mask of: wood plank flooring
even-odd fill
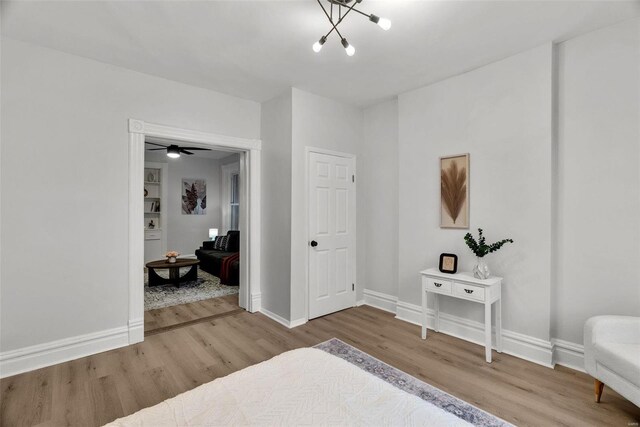
[[[494,353],[492,365],[484,363],[484,347],[431,331],[427,341],[420,340],[419,327],[396,319],[390,314],[364,305],[314,320],[291,331],[261,314],[237,313],[149,335],[143,343],[91,356],[1,380],[0,424],[4,426],[53,425],[93,426],[100,425],[154,404],[204,383],[295,348],[311,346],[331,338],[336,337],[404,371],[517,425],[553,426],[558,425],[577,426],[592,425],[622,426],[635,425],[640,419],[640,409],[606,387],[600,404],[593,403],[593,382],[589,376],[561,366],[553,370],[504,354]]]
[[[201,321],[203,319],[212,319],[226,315],[232,312],[239,312],[240,308],[238,304],[238,294],[230,295],[165,308],[150,310],[145,312],[144,321],[145,336],[155,333],[160,333],[181,326]]]

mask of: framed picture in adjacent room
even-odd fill
[[[469,153],[452,156],[440,157],[441,186],[441,213],[440,228],[454,228],[465,229],[469,228],[469,168],[470,164],[469,157]]]
[[[206,214],[206,181],[203,179],[182,179],[182,214],[195,215],[202,215]]]
[[[441,253],[439,261],[439,271],[445,273],[455,274],[457,271],[458,263],[458,259],[457,255],[448,253]]]

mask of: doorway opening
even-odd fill
[[[144,340],[145,330],[160,332],[237,310],[258,311],[260,307],[260,244],[260,141],[256,140],[223,136],[153,124],[131,119],[129,125],[129,344]],[[155,299],[144,290],[152,287],[158,290],[164,288],[166,292],[155,292]],[[153,316],[145,316],[145,305],[148,310],[166,310]],[[222,166],[233,173],[224,175]],[[154,301],[164,307],[153,306]]]
[[[239,312],[240,262],[240,229],[241,191],[240,152],[236,150],[219,150],[198,146],[187,146],[181,142],[145,137],[144,204],[144,330],[146,336],[197,322],[225,316]]]

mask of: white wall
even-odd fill
[[[132,118],[179,127],[247,138],[258,138],[260,134],[260,104],[147,75],[48,49],[3,38],[2,43],[2,130],[2,242],[2,276],[0,352],[128,325],[128,142],[127,119]]]
[[[373,273],[379,262],[374,247],[393,244],[391,231],[382,238],[374,238],[375,223],[391,223],[393,212],[372,212],[380,206],[389,206],[399,202],[398,269],[397,283],[385,283],[385,268],[367,277],[366,289],[399,297],[399,301],[419,304],[419,285],[416,274],[421,268],[436,265],[439,253],[449,251],[461,255],[461,269],[470,269],[475,261],[461,239],[466,231],[441,230],[438,226],[438,156],[449,154],[471,152],[471,230],[482,225],[493,240],[511,236],[517,242],[488,257],[494,273],[505,277],[504,325],[508,329],[545,340],[553,338],[581,344],[583,324],[588,317],[601,314],[640,315],[640,81],[640,19],[634,19],[571,39],[558,45],[554,57],[549,44],[420,89],[399,95],[399,124],[387,117],[393,110],[387,102],[365,110],[363,143],[359,150],[359,175],[368,177],[359,183],[359,209],[370,212],[358,226],[368,230],[359,247],[365,246],[365,271]],[[393,159],[393,151],[382,143],[392,137],[397,125],[399,135],[398,172],[399,201],[394,195],[387,164],[369,153]],[[441,306],[442,311],[481,322],[481,313],[471,304],[449,301]],[[385,181],[375,183],[368,170],[377,169]],[[386,190],[376,193],[376,187],[387,184]]]
[[[365,109],[363,119],[363,137],[357,153],[358,157],[358,267],[359,287],[358,300],[362,299],[363,288],[397,297],[398,287],[398,217],[399,213],[398,200],[398,105],[397,98]]]
[[[559,45],[559,207],[559,235],[558,285],[553,294],[555,321],[553,336],[572,342],[582,343],[582,330],[585,320],[591,316],[601,314],[640,315],[640,61],[640,20],[635,19],[577,37]]]
[[[174,250],[184,255],[193,255],[202,244],[203,240],[209,240],[208,233],[209,228],[216,228],[221,229],[221,166],[222,160],[182,155],[179,159],[169,159],[164,153],[150,152],[146,151],[145,156],[145,161],[167,163],[167,200],[162,203],[161,209],[164,215],[167,215],[167,250]],[[182,214],[182,178],[189,179],[205,179],[207,188],[207,207],[205,215],[190,215]],[[237,161],[235,155],[232,160]]]
[[[437,265],[440,253],[451,252],[459,255],[460,270],[470,270],[476,260],[462,239],[467,230],[440,229],[439,224],[440,216],[439,157],[470,152],[470,232],[483,227],[487,239],[493,241],[509,237],[516,243],[486,257],[495,275],[505,277],[503,292],[503,326],[509,330],[548,340],[550,327],[551,251],[551,228],[552,68],[552,45],[547,44],[475,70],[399,96],[399,285],[398,296],[400,301],[417,304],[421,301],[418,271]],[[482,306],[464,301],[445,298],[440,307],[444,312],[482,322]]]
[[[308,239],[305,228],[306,207],[305,202],[305,147],[314,147],[356,154],[362,135],[362,110],[336,101],[293,88],[292,93],[292,148],[291,235],[291,321],[298,321],[306,317],[306,286]],[[358,277],[355,284],[360,287]]]
[[[286,320],[290,320],[291,264],[291,175],[291,141],[292,101],[291,90],[281,96],[262,104],[261,134],[262,142],[262,198],[262,232],[261,303],[262,307]]]

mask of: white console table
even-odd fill
[[[501,302],[501,291],[502,277],[491,277],[485,280],[475,278],[472,273],[459,273],[453,274],[441,273],[438,269],[432,268],[420,272],[422,280],[422,339],[426,339],[427,333],[427,295],[432,292],[434,299],[435,318],[434,325],[434,330],[439,333],[439,294],[483,304],[485,308],[485,345],[486,361],[491,363],[492,336],[491,315],[492,304],[496,302],[496,316],[495,320],[496,326],[496,350],[502,353]]]

